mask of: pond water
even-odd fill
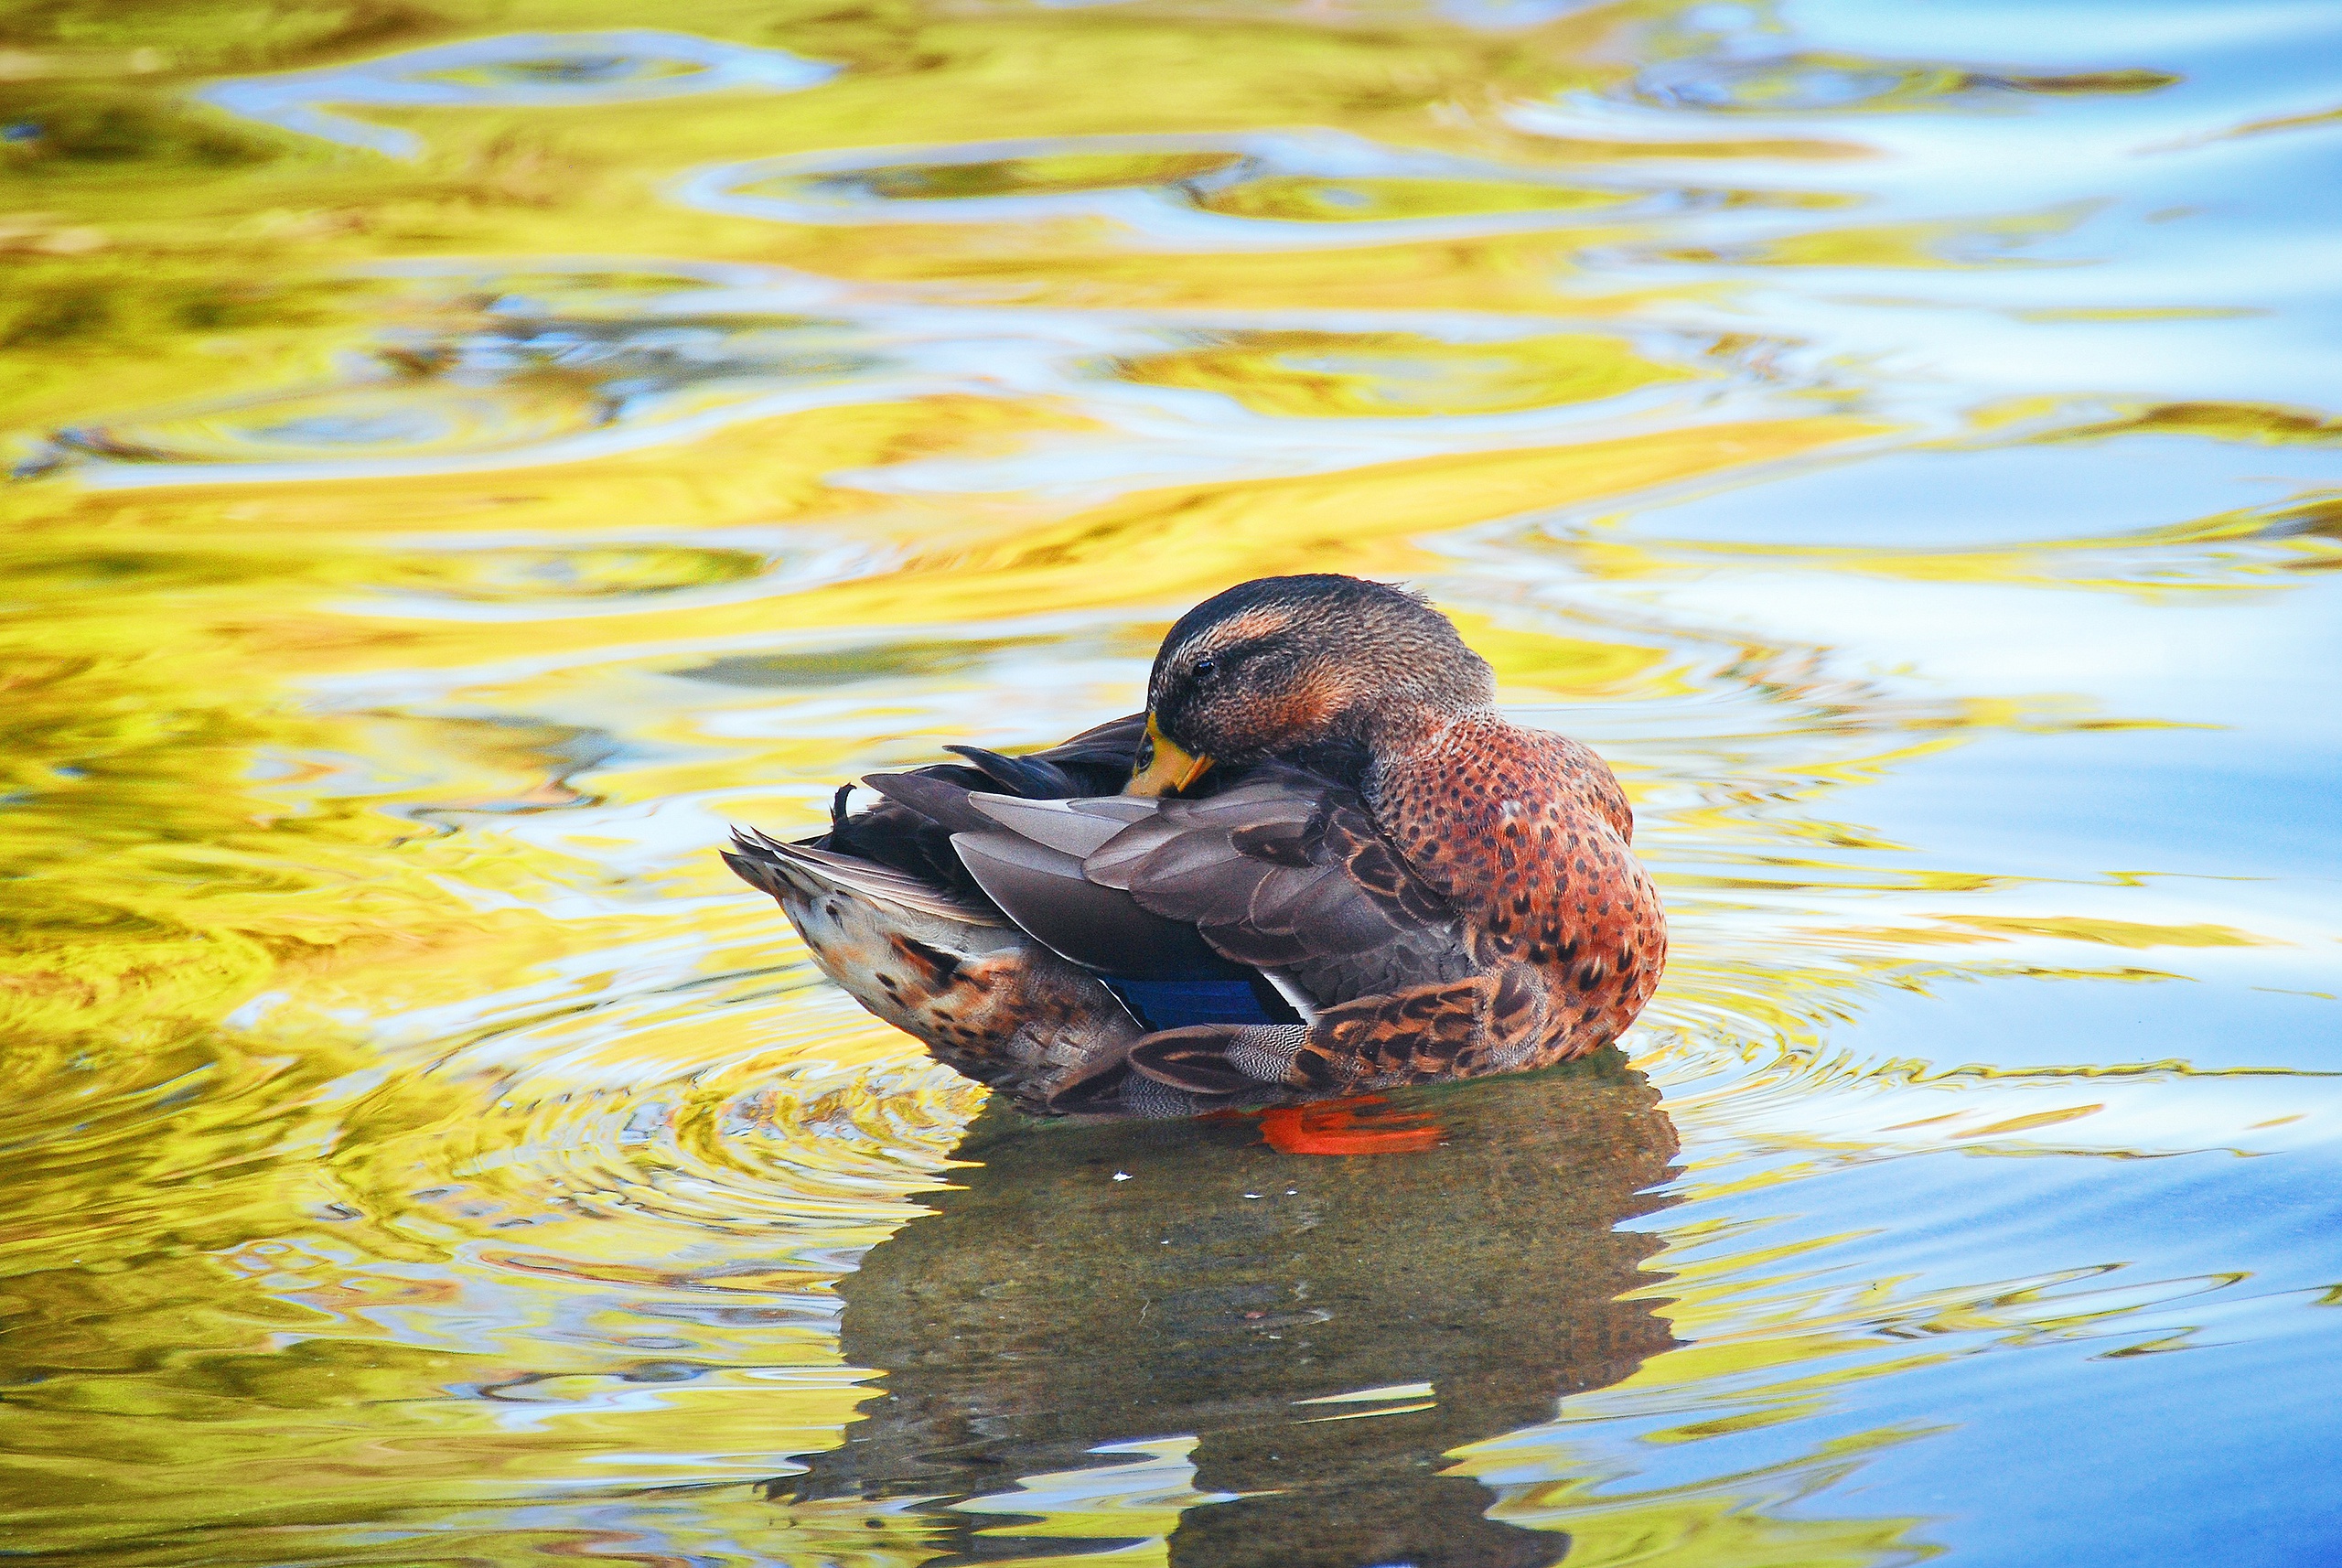
[[[0,389],[6,969],[0,972],[0,1552],[96,1564],[1112,1563],[1842,1568],[1915,1563],[2297,1564],[2342,1559],[2342,824],[2333,803],[2342,736],[2342,11],[2306,0],[1720,0],[878,5],[57,0],[0,19]],[[838,780],[969,742],[1026,748],[1131,709],[1168,622],[1230,581],[1300,569],[1402,578],[1430,592],[1496,665],[1510,712],[1592,743],[1625,780],[1674,927],[1672,967],[1621,1058],[1416,1095],[1358,1117],[1380,1153],[1300,1155],[1257,1122],[1085,1127],[1020,1122],[823,983],[778,911],[714,858],[728,823],[810,831]]]

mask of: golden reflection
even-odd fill
[[[1410,335],[1254,331],[1186,351],[1123,361],[1118,371],[1132,381],[1220,392],[1259,413],[1285,417],[1338,417],[1490,413],[1607,398],[1685,376],[1685,372],[1647,361],[1618,339],[1575,335],[1492,343],[1443,343]]]
[[[1239,161],[1239,155],[1229,153],[1138,153],[1131,154],[1070,154],[983,162],[924,164],[873,167],[857,173],[853,182],[886,199],[959,199],[992,196],[1103,189],[1175,183],[1227,169]]]
[[[1632,199],[1629,194],[1613,190],[1481,180],[1382,177],[1335,178],[1297,175],[1257,178],[1210,192],[1198,202],[1207,209],[1237,217],[1327,222],[1560,210],[1611,205]]]

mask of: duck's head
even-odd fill
[[[1186,789],[1214,766],[1236,767],[1329,746],[1360,746],[1370,755],[1412,734],[1490,703],[1495,689],[1490,667],[1465,645],[1450,621],[1419,596],[1391,586],[1333,574],[1260,578],[1229,589],[1198,605],[1174,626],[1158,652],[1149,682],[1149,732],[1127,792],[1155,796]]]

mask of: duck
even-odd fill
[[[1549,1066],[1609,1047],[1654,994],[1667,958],[1661,900],[1632,846],[1634,815],[1612,769],[1579,741],[1511,722],[1496,708],[1494,671],[1429,599],[1401,586],[1335,574],[1254,578],[1205,599],[1174,623],[1152,663],[1144,708],[1024,757],[950,745],[957,760],[865,777],[835,791],[825,832],[790,842],[739,827],[723,857],[742,880],[777,900],[823,973],[877,1017],[924,1042],[935,1058],[1039,1116],[1182,1117],[1332,1099]]]

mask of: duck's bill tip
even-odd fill
[[[1195,783],[1212,765],[1212,758],[1190,754],[1162,735],[1150,713],[1144,739],[1141,746],[1133,774],[1123,792],[1132,796],[1158,797],[1182,792]]]

